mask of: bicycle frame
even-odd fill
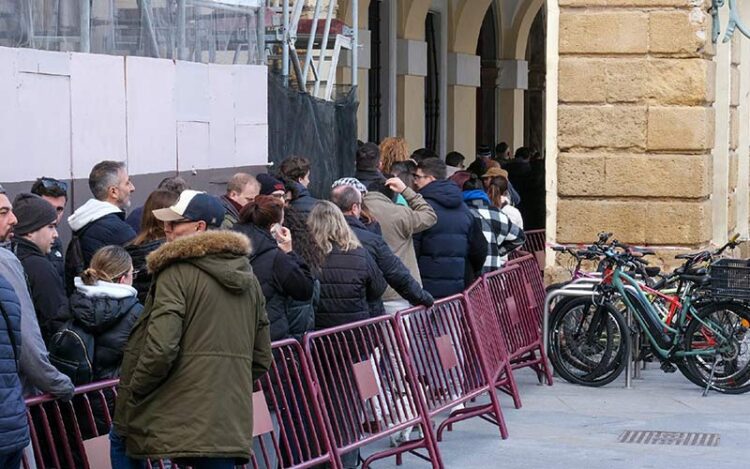
[[[692,285],[686,285],[683,293],[681,305],[677,314],[677,327],[673,327],[663,318],[648,299],[640,284],[633,278],[625,273],[618,266],[605,274],[604,284],[609,284],[616,290],[623,302],[633,314],[647,337],[654,350],[664,359],[675,357],[679,358],[694,355],[711,355],[717,352],[716,348],[710,347],[704,349],[687,351],[679,349],[683,336],[680,326],[685,324],[688,313],[693,309],[691,299]],[[693,313],[692,318],[699,321],[706,327],[723,340],[728,339],[708,323]],[[637,300],[637,304],[632,303],[629,293],[633,294]]]

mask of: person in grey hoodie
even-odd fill
[[[12,205],[1,185],[0,188],[0,275],[8,281],[17,295],[21,308],[21,351],[19,359],[19,370],[24,396],[31,396],[46,392],[67,401],[73,398],[74,386],[68,377],[57,370],[49,361],[47,349],[43,340],[32,301],[30,297],[23,268],[17,257],[8,249],[13,227],[18,222],[12,210]]]

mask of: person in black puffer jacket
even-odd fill
[[[437,158],[427,158],[420,163],[415,174],[415,184],[424,198],[432,207],[437,215],[437,223],[425,231],[415,234],[414,243],[423,285],[435,298],[441,298],[460,293],[480,274],[488,252],[487,242],[482,232],[481,222],[473,217],[468,207],[464,204],[462,192],[454,182],[445,179],[446,171],[445,163]]]
[[[123,350],[133,327],[143,309],[137,298],[137,291],[131,286],[133,278],[133,267],[131,259],[125,249],[119,246],[107,246],[97,251],[92,258],[90,267],[74,280],[76,288],[70,299],[70,307],[74,324],[92,335],[94,339],[93,370],[93,382],[118,378],[123,357]],[[91,403],[98,434],[106,434],[109,430],[104,417],[105,413],[99,400],[92,398]],[[114,409],[114,395],[106,390],[105,395],[110,416]],[[87,423],[82,430],[89,438],[94,435]]]
[[[359,216],[362,200],[360,192],[352,186],[338,186],[331,192],[331,199],[342,211],[349,226],[377,264],[387,282],[396,292],[413,305],[423,305],[429,308],[434,302],[432,295],[421,287],[419,283],[412,277],[409,271],[403,263],[393,252],[382,237],[366,229]],[[380,298],[370,304],[371,312],[379,315],[384,313],[383,303]]]
[[[240,223],[234,226],[234,230],[244,234],[251,240],[252,251],[249,257],[253,270],[259,281],[266,301],[266,310],[270,324],[271,341],[279,340],[290,337],[301,338],[304,333],[313,328],[314,320],[311,309],[304,311],[309,316],[304,318],[290,317],[289,305],[291,301],[310,301],[313,295],[314,280],[307,266],[300,256],[296,255],[292,249],[292,239],[289,229],[281,226],[284,215],[283,203],[275,196],[257,196],[254,201],[246,205],[240,213]],[[294,309],[299,313],[303,313],[302,309]]]
[[[311,213],[308,222],[313,238],[326,255],[320,273],[321,293],[320,303],[316,313],[315,326],[317,330],[338,326],[376,316],[370,311],[369,303],[380,299],[386,287],[386,283],[378,267],[347,224],[342,213],[333,203],[320,200]]]
[[[153,210],[169,207],[175,203],[180,195],[176,192],[167,190],[156,190],[151,193],[144,204],[141,222],[141,229],[136,238],[125,247],[132,259],[134,270],[133,287],[138,291],[138,301],[144,304],[152,281],[152,276],[146,266],[146,257],[165,243],[164,223],[156,219],[153,214]]]
[[[12,286],[4,277],[0,276],[0,453],[0,467],[16,469],[20,466],[23,449],[29,444],[29,435],[26,411],[19,374],[18,358],[21,352],[21,307],[20,302]]]

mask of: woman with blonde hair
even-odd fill
[[[325,256],[320,272],[319,278],[321,287],[320,302],[315,316],[315,328],[319,330],[371,318],[368,303],[377,301],[382,295],[386,287],[385,280],[374,261],[363,247],[347,223],[341,211],[333,203],[326,201],[319,201],[313,209],[307,222],[313,239],[323,252]]]
[[[391,168],[394,163],[405,161],[409,159],[410,155],[409,149],[405,139],[398,137],[387,137],[381,142],[379,147],[381,158],[381,172],[384,174],[391,174]]]

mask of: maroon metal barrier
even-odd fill
[[[543,348],[541,334],[541,315],[538,311],[538,304],[533,287],[527,283],[524,268],[521,262],[533,262],[533,257],[525,256],[515,261],[510,261],[503,269],[485,275],[484,280],[487,286],[507,344],[512,368],[517,369],[530,366],[537,373],[540,383],[545,377],[548,384],[552,385],[552,377]],[[532,268],[536,275],[540,276],[538,270]]]
[[[254,455],[251,461],[251,467],[258,468],[276,469],[277,465],[284,468],[305,468],[325,463],[336,464],[323,416],[315,398],[312,377],[301,345],[294,339],[273,342],[274,361],[268,373],[256,382],[256,389],[261,388],[254,393],[253,411],[254,425]]]
[[[360,447],[418,425],[422,429],[422,438],[407,442],[393,448],[375,453],[366,458],[363,467],[367,467],[374,461],[395,455],[399,465],[403,453],[408,451],[432,463],[433,467],[443,467],[431,426],[413,373],[404,356],[402,339],[395,331],[393,317],[381,317],[307,334],[304,341],[305,351],[311,366],[320,404],[328,424],[335,454],[345,460],[356,457]],[[414,451],[421,448],[426,449],[427,455]]]
[[[483,279],[478,279],[464,292],[469,308],[469,315],[472,319],[480,347],[490,376],[496,387],[512,397],[516,408],[520,409],[522,405],[518,389],[511,368],[507,346],[500,321],[494,310],[487,285]]]
[[[26,400],[28,418],[33,451],[34,462],[30,461],[29,455],[25,454],[23,460],[23,468],[38,467],[52,467],[61,469],[74,468],[97,469],[89,460],[87,452],[96,450],[84,442],[108,434],[112,418],[112,413],[118,380],[110,380],[79,387],[73,400],[69,402],[62,402],[49,395],[37,396]]]
[[[254,454],[248,466],[256,469],[305,468],[327,463],[337,468],[337,461],[332,450],[323,415],[315,398],[309,367],[300,344],[294,338],[273,343],[274,360],[268,373],[255,383],[253,418]],[[72,402],[64,403],[48,395],[31,398],[26,400],[35,464],[39,467],[99,469],[103,464],[96,461],[109,460],[108,434],[111,424],[118,379],[78,387]],[[153,467],[180,469],[177,464],[153,460]],[[24,458],[24,468],[35,467],[30,458]]]
[[[544,271],[545,261],[546,237],[546,233],[544,229],[537,230],[530,230],[524,232],[526,239],[524,244],[522,250],[532,254],[537,263],[540,270]]]
[[[534,258],[531,254],[520,251],[521,256],[511,260],[506,264],[509,266],[518,265],[521,269],[523,273],[523,288],[526,292],[526,296],[529,307],[538,317],[539,325],[543,319],[544,305],[546,297],[546,291],[543,278],[541,272],[537,270]]]
[[[431,309],[419,307],[400,312],[395,316],[400,332],[404,337],[410,359],[418,375],[417,379],[421,385],[429,416],[434,419],[441,412],[451,409],[449,417],[439,424],[436,438],[441,441],[444,428],[450,429],[453,423],[473,417],[481,417],[498,425],[503,439],[507,438],[508,434],[494,386],[494,380],[488,364],[489,360],[484,354],[475,332],[477,327],[467,313],[467,304],[463,295],[456,295],[438,301]],[[483,392],[490,396],[490,403],[471,405]]]

